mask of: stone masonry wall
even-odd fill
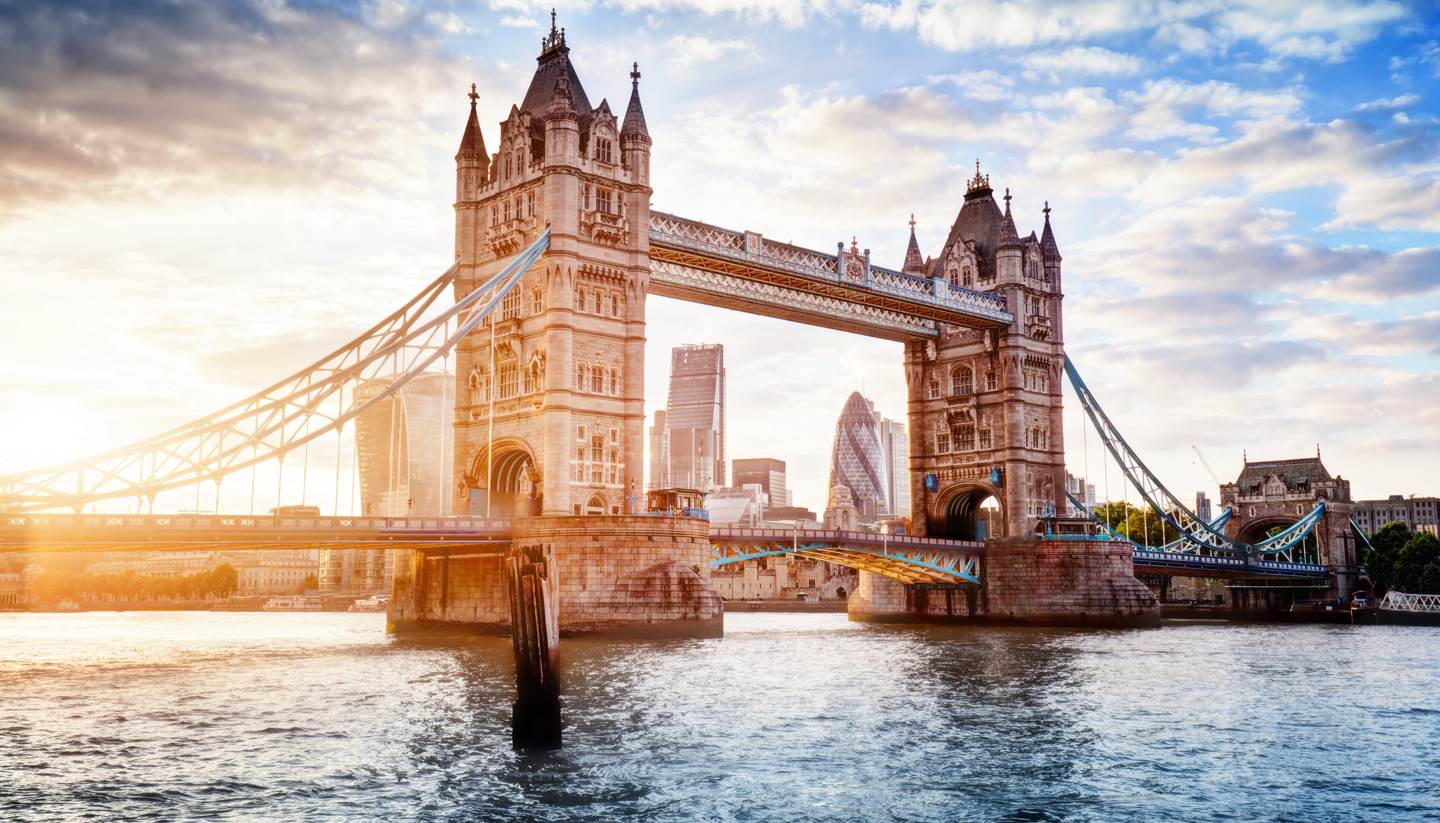
[[[1128,544],[1085,540],[1048,541],[1013,539],[988,540],[984,564],[984,586],[981,599],[983,614],[992,620],[1053,625],[1159,625],[1158,601],[1146,586],[1133,576],[1133,558]]]
[[[709,583],[709,523],[693,518],[639,515],[520,518],[514,522],[514,545],[549,545],[555,550],[561,634],[594,633],[654,635],[719,636],[723,626],[723,603]],[[397,631],[434,626],[460,627],[487,632],[508,632],[509,610],[499,558],[452,556],[448,562],[436,555],[419,559],[416,552],[397,571],[390,612],[390,626]]]

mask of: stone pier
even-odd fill
[[[978,590],[909,585],[861,571],[859,585],[848,601],[851,620],[874,622],[969,622],[1023,624],[1041,626],[1146,627],[1160,625],[1159,602],[1145,585],[1134,577],[1132,555],[1128,544],[1089,540],[1041,540],[995,539],[988,541],[982,585]]]
[[[515,546],[543,546],[554,550],[559,608],[559,628],[562,635],[599,634],[630,636],[719,636],[723,630],[723,603],[709,583],[708,521],[696,518],[649,515],[616,515],[608,516],[547,516],[516,519],[513,540]],[[500,634],[509,633],[509,607],[500,558],[457,547],[448,554],[413,552],[398,564],[388,619],[391,631],[402,632],[441,628]]]

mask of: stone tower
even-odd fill
[[[1314,548],[1318,553],[1318,561],[1330,569],[1332,594],[1346,600],[1355,589],[1358,579],[1357,546],[1350,523],[1353,507],[1349,481],[1339,476],[1332,476],[1323,464],[1317,447],[1316,457],[1253,462],[1246,459],[1241,473],[1235,482],[1220,485],[1221,505],[1231,508],[1233,514],[1226,527],[1226,535],[1239,542],[1253,544],[1265,539],[1272,530],[1290,526],[1305,516],[1322,500],[1327,510],[1314,531]]]
[[[501,517],[528,515],[619,514],[635,511],[643,492],[643,353],[648,254],[650,140],[638,92],[638,66],[631,72],[632,90],[622,123],[605,100],[593,107],[571,61],[564,31],[557,28],[543,39],[537,67],[524,98],[503,120],[495,153],[487,157],[472,95],[470,116],[457,155],[456,231],[457,299],[471,292],[550,227],[550,247],[491,318],[457,348],[455,512]]]
[[[1063,371],[1061,257],[1050,226],[1048,203],[1042,236],[1018,236],[1007,189],[1003,213],[978,165],[940,255],[928,261],[925,275],[950,287],[1003,294],[1014,320],[1007,328],[984,330],[943,326],[938,341],[907,342],[905,355],[909,405],[912,523],[920,533],[954,538],[1023,537],[1033,533],[1039,517],[1064,511],[1064,456],[1061,409],[1061,375]],[[991,495],[998,501],[1005,534],[988,528],[980,506]]]

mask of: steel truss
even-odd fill
[[[1181,536],[1181,540],[1193,551],[1246,554],[1288,556],[1289,552],[1311,534],[1326,512],[1325,502],[1320,500],[1311,511],[1289,528],[1254,544],[1246,544],[1233,540],[1223,533],[1223,523],[1209,523],[1199,518],[1174,495],[1145,464],[1106,414],[1067,355],[1064,362],[1065,371],[1086,413],[1107,449],[1125,476],[1155,513]]]
[[[226,476],[271,460],[276,460],[318,438],[342,430],[347,423],[377,403],[386,402],[406,384],[449,353],[485,320],[549,246],[548,228],[505,267],[448,308],[426,319],[461,273],[459,266],[452,267],[391,315],[325,357],[257,393],[220,410],[131,445],[66,464],[0,477],[0,511],[33,512],[70,508],[76,511],[101,500],[136,498],[152,504],[157,493],[210,481],[218,486]],[[387,391],[359,404],[353,402],[357,385],[380,377],[389,381]]]
[[[922,549],[877,547],[829,542],[806,543],[777,541],[735,542],[711,540],[711,568],[773,556],[795,556],[827,561],[848,567],[870,572],[906,583],[959,583],[980,584],[980,556],[979,552],[950,549]]]

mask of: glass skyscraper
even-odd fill
[[[657,412],[651,434],[651,486],[689,488],[708,491],[725,485],[725,374],[722,345],[683,345],[673,349],[667,408],[662,412]]]
[[[832,453],[830,486],[843,485],[849,489],[855,506],[864,520],[872,520],[888,511],[888,499],[889,481],[887,467],[889,460],[881,441],[878,420],[869,401],[857,391],[848,397],[837,422]]]

